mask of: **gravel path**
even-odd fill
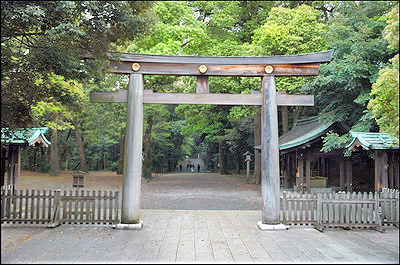
[[[246,176],[230,175],[221,175],[213,173],[203,173],[187,174],[182,173],[178,174],[168,174],[152,179],[147,183],[142,186],[141,208],[146,209],[160,209],[183,210],[261,210],[261,192],[260,185],[254,185],[246,184]]]
[[[142,179],[141,204],[141,209],[196,210],[261,210],[261,189],[260,185],[251,185],[246,183],[246,176],[240,175],[222,175],[214,173],[173,173],[166,174],[147,180]],[[22,171],[19,188],[24,189],[72,189],[72,172],[67,171],[63,171],[60,176],[50,176],[46,173]],[[84,189],[95,190],[117,190],[122,191],[122,176],[110,171],[91,171],[85,178],[85,185]]]

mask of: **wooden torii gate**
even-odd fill
[[[262,105],[261,126],[261,174],[262,196],[262,220],[257,223],[260,229],[287,229],[279,221],[280,203],[279,150],[277,105],[286,106],[314,106],[314,95],[292,95],[276,92],[275,76],[313,76],[318,74],[320,64],[331,61],[333,50],[321,52],[288,56],[252,57],[217,57],[148,55],[124,53],[109,53],[113,73],[130,75],[128,90],[123,89],[117,92],[91,92],[91,102],[128,102],[125,142],[125,153],[123,177],[122,206],[121,222],[116,227],[122,229],[141,229],[143,224],[140,220],[140,200],[142,165],[143,110],[143,104],[202,104],[225,105]],[[261,93],[245,94],[209,94],[208,76],[229,76],[262,77],[262,86]],[[143,75],[197,76],[197,84],[196,93],[154,93],[150,90],[144,90]],[[93,58],[90,54],[84,58]]]

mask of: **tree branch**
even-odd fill
[[[14,38],[21,37],[34,36],[38,36],[49,35],[45,32],[35,32],[33,33],[23,33],[10,35],[4,34],[6,35],[2,35],[2,38]]]

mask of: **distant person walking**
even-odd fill
[[[192,163],[190,165],[191,171],[193,174],[194,170],[194,164]]]
[[[199,173],[200,171],[200,164],[198,164],[197,169]]]
[[[180,172],[182,172],[182,164],[179,165]]]
[[[189,165],[190,167],[189,162],[186,167],[186,170],[189,171]]]

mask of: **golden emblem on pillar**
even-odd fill
[[[140,67],[140,64],[138,63],[133,63],[132,66],[132,70],[136,72],[139,71]]]
[[[205,65],[200,65],[198,71],[199,69],[199,72],[203,74],[207,72],[207,66]]]
[[[273,66],[269,65],[265,66],[265,71],[267,74],[271,74],[274,70]]]

